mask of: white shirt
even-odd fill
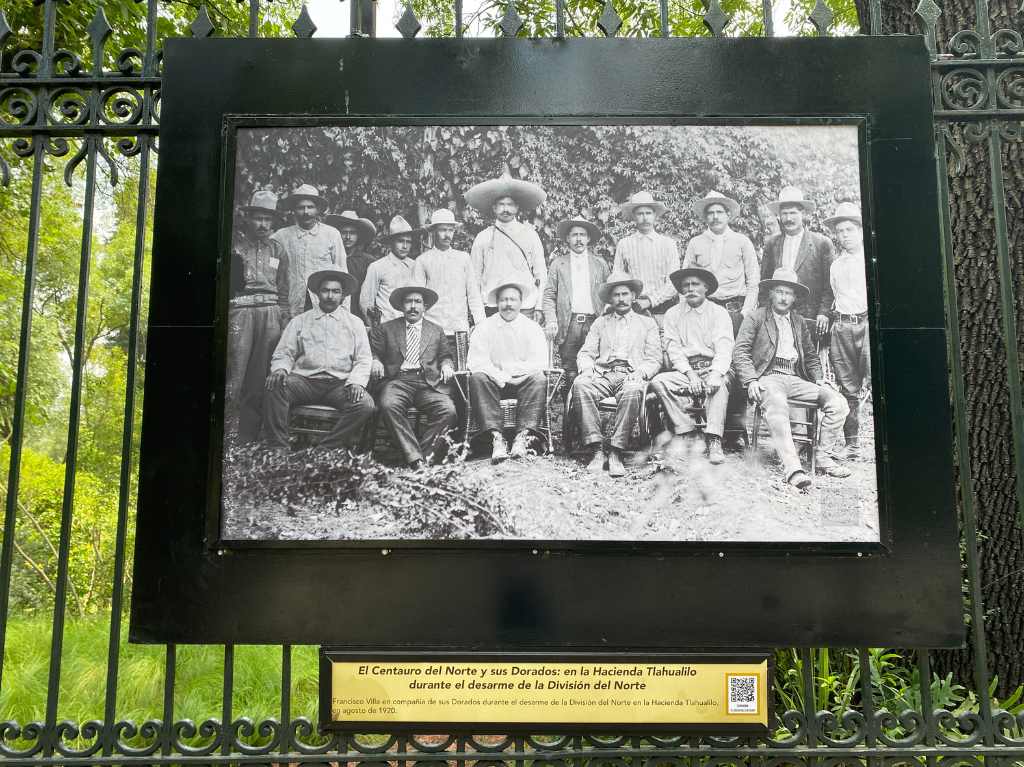
[[[367,308],[374,307],[380,310],[382,323],[402,316],[402,312],[393,308],[390,303],[390,295],[394,289],[413,284],[413,273],[414,261],[410,258],[401,259],[389,251],[387,255],[369,265],[360,293],[360,306]]]
[[[571,307],[574,314],[595,314],[590,287],[589,256],[586,250],[579,254],[570,251],[570,263],[572,290]]]
[[[335,228],[317,221],[310,229],[303,229],[296,224],[278,230],[270,236],[282,245],[288,256],[289,308],[292,316],[296,317],[303,312],[307,295],[307,281],[310,275],[319,270],[333,267],[347,272],[347,256],[340,234]],[[317,297],[309,292],[313,307],[318,305]],[[346,295],[343,305],[347,308],[350,304],[350,298]]]
[[[485,300],[489,292],[500,285],[511,282],[529,285],[532,291],[523,297],[521,311],[532,310],[539,305],[546,284],[547,274],[543,246],[535,228],[519,221],[513,221],[507,224],[497,222],[478,233],[471,248],[471,257],[483,300]]]
[[[284,370],[290,373],[307,377],[329,375],[337,379],[365,387],[368,382],[372,358],[366,331],[361,321],[340,306],[333,313],[324,313],[318,308],[311,309],[292,319],[285,329],[273,354],[270,365],[271,371]]]
[[[785,235],[784,237],[780,267],[795,270],[795,263],[803,237],[803,230],[796,236]]]
[[[772,311],[772,315],[779,333],[779,339],[775,354],[776,357],[788,360],[798,360],[798,355],[795,345],[792,326],[792,315],[788,313],[785,315],[780,315]]]
[[[487,373],[498,385],[504,386],[511,378],[542,372],[548,366],[548,345],[544,332],[537,323],[519,314],[510,322],[505,321],[500,314],[494,314],[475,327],[470,338],[467,366],[470,371]]]
[[[865,267],[863,257],[863,252],[855,254],[844,251],[832,264],[830,270],[830,282],[835,298],[835,310],[840,313],[853,315],[867,312],[867,296]]]
[[[420,255],[415,261],[412,274],[412,284],[425,286],[435,291],[439,297],[437,303],[425,312],[426,318],[441,326],[446,335],[469,330],[468,315],[472,314],[475,325],[481,323],[485,317],[478,281],[469,253],[450,248],[444,251],[433,248]]]
[[[711,370],[723,376],[731,365],[734,342],[732,321],[726,309],[706,299],[699,307],[693,308],[682,299],[679,304],[670,308],[666,313],[664,321],[664,342],[669,358],[676,370],[687,373],[690,369],[688,357],[699,355],[712,358]]]

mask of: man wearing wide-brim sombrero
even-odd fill
[[[405,462],[412,468],[418,468],[426,461],[431,461],[445,443],[443,436],[455,425],[456,413],[449,385],[455,370],[453,348],[444,335],[441,327],[424,318],[426,311],[438,302],[438,294],[429,288],[414,284],[394,288],[389,297],[389,302],[401,315],[374,328],[369,335],[373,359],[371,375],[383,381],[376,395],[381,419],[386,425],[395,445],[401,450]],[[414,419],[409,419],[408,410],[414,407],[426,423],[422,433],[417,437]]]
[[[799,297],[806,297],[810,292],[792,269],[780,268],[760,284],[768,295],[769,305],[758,309],[744,320],[737,337],[733,354],[733,371],[753,402],[760,404],[788,483],[802,490],[809,488],[813,481],[802,468],[792,436],[788,400],[817,406],[821,411],[820,434],[815,456],[817,471],[839,478],[850,476],[850,471],[830,455],[848,413],[848,406],[842,395],[826,384],[810,328],[794,308]]]
[[[270,236],[279,219],[276,194],[268,190],[256,190],[247,205],[240,206],[244,225],[233,232],[229,278],[230,289],[225,392],[225,438],[242,444],[257,440],[262,416],[262,404],[265,378],[270,359],[288,319],[287,256],[282,245]]]
[[[593,254],[589,247],[601,239],[602,233],[598,226],[582,216],[559,221],[556,227],[556,236],[567,244],[568,252],[555,258],[551,265],[543,299],[543,308],[546,321],[546,334],[558,347],[567,385],[571,385],[576,373],[576,357],[593,323],[604,308],[604,303],[600,297],[600,290],[610,273],[606,262]]]
[[[599,290],[600,301],[610,305],[611,310],[595,320],[577,357],[579,374],[573,383],[571,396],[579,423],[580,442],[594,452],[589,465],[590,472],[600,475],[604,470],[606,455],[598,405],[605,397],[614,396],[617,402],[612,433],[608,441],[607,464],[609,476],[619,477],[625,474],[621,453],[628,448],[630,437],[639,415],[646,384],[660,370],[662,354],[657,323],[650,317],[633,311],[633,303],[643,290],[643,283],[627,274],[613,272]]]
[[[328,214],[323,217],[324,223],[337,229],[341,235],[341,239],[346,251],[347,269],[361,285],[365,279],[366,271],[373,258],[367,249],[376,235],[376,227],[370,219],[359,217],[354,210],[346,210],[339,214]],[[362,315],[358,303],[358,289],[353,298],[352,312]]]
[[[835,298],[829,340],[829,357],[838,386],[851,410],[843,427],[847,458],[859,457],[859,414],[862,395],[870,385],[870,358],[866,277],[861,211],[855,202],[842,202],[824,223],[833,229],[839,248],[839,254],[830,267],[830,285]]]
[[[761,280],[769,279],[778,267],[795,271],[807,291],[807,297],[799,300],[796,308],[805,319],[813,324],[818,335],[827,331],[829,314],[833,300],[829,279],[829,267],[833,258],[833,247],[830,238],[806,228],[807,218],[815,209],[815,203],[806,197],[802,189],[794,186],[786,186],[781,191],[777,200],[769,202],[767,206],[779,220],[781,232],[767,239],[761,267]],[[768,298],[762,290],[759,295],[759,301],[763,306]]]
[[[498,285],[508,281],[531,285],[533,289],[521,308],[521,313],[530,318],[540,311],[536,305],[541,298],[546,283],[547,271],[543,247],[537,231],[532,226],[516,219],[520,212],[536,209],[546,201],[546,193],[539,185],[504,174],[499,178],[486,180],[471,187],[465,194],[466,202],[486,217],[494,216],[494,223],[477,234],[470,251],[485,307],[485,313],[489,316],[497,311],[496,305],[487,303],[487,295]]]
[[[667,419],[666,430],[656,441],[666,443],[675,438],[680,445],[685,438],[699,438],[698,426],[692,415],[694,404],[704,405],[706,416],[704,438],[710,463],[719,464],[725,461],[722,444],[727,408],[734,380],[730,371],[734,346],[732,322],[726,309],[707,299],[720,287],[714,272],[698,267],[688,267],[673,272],[671,278],[681,296],[681,301],[666,313],[663,329],[663,344],[672,369],[657,375],[651,383],[651,390],[659,396]]]
[[[414,260],[410,257],[413,246],[426,231],[421,228],[414,228],[402,215],[395,215],[391,220],[387,231],[379,236],[378,240],[387,251],[385,255],[369,265],[360,292],[359,302],[365,314],[372,319],[371,326],[400,317],[402,313],[393,307],[388,299],[393,289],[415,283],[413,274]]]
[[[341,270],[331,268],[314,271],[307,279],[305,287],[318,296],[317,306],[293,318],[285,329],[271,360],[264,401],[265,440],[274,448],[287,448],[289,435],[289,410],[294,405],[326,405],[338,411],[338,419],[318,445],[327,448],[354,448],[360,443],[364,424],[375,412],[374,400],[366,392],[372,360],[368,338],[363,323],[343,307],[343,300],[356,286],[355,278]]]
[[[666,206],[648,191],[639,191],[619,206],[621,214],[635,223],[635,231],[619,240],[616,247],[612,271],[626,273],[642,281],[646,291],[637,300],[639,308],[650,312],[660,326],[667,309],[678,301],[678,295],[669,278],[670,274],[680,267],[680,258],[676,242],[673,238],[655,231],[655,222],[666,210]]]
[[[440,298],[436,305],[427,312],[427,318],[441,326],[452,341],[455,333],[469,330],[469,317],[472,316],[474,324],[480,324],[485,318],[483,302],[476,272],[469,253],[452,247],[452,242],[456,232],[462,225],[449,208],[439,208],[431,214],[427,228],[433,245],[416,259],[413,271],[414,282],[436,290]]]
[[[297,316],[308,307],[316,305],[316,296],[307,292],[305,288],[308,275],[322,268],[335,268],[347,272],[346,252],[339,233],[335,228],[321,223],[320,218],[325,209],[326,201],[315,187],[304,183],[298,187],[281,203],[280,208],[292,211],[295,223],[278,230],[272,235],[284,248],[288,256],[289,310],[291,316]]]

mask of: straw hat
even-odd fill
[[[430,217],[426,229],[430,230],[435,226],[443,224],[461,227],[462,223],[456,220],[453,212],[447,208],[442,208],[434,211]]]
[[[725,207],[730,217],[736,216],[740,210],[740,206],[737,201],[713,190],[708,192],[705,197],[695,201],[692,208],[697,217],[703,220],[705,216],[705,212],[707,207],[712,204],[719,204]]]
[[[802,207],[807,212],[813,212],[816,206],[814,202],[804,198],[802,190],[794,186],[786,186],[781,191],[778,200],[767,203],[767,206],[777,218],[781,207],[794,205]]]
[[[610,275],[605,283],[600,286],[598,290],[599,297],[603,303],[610,304],[610,296],[615,287],[622,285],[627,285],[637,297],[643,292],[643,282],[623,272],[617,272]]]
[[[322,217],[325,223],[339,230],[343,225],[353,225],[358,231],[358,244],[365,244],[373,239],[376,234],[376,227],[369,219],[357,217],[355,211],[347,210],[339,214],[332,214]]]
[[[561,221],[556,225],[556,235],[558,239],[565,240],[573,227],[581,227],[587,230],[591,243],[594,243],[602,237],[602,231],[595,224],[584,218],[582,216]]]
[[[326,200],[314,186],[306,184],[302,184],[287,197],[282,202],[283,207],[290,209],[294,208],[297,203],[302,200],[311,200],[316,204],[321,212],[326,208]]]
[[[792,288],[796,291],[798,297],[807,298],[810,293],[809,288],[800,282],[798,276],[794,270],[781,267],[776,269],[771,279],[761,280],[758,286],[769,290],[778,285],[788,286]]]
[[[671,281],[679,293],[683,292],[682,282],[686,277],[695,276],[704,282],[707,288],[708,297],[718,289],[718,281],[714,274],[710,271],[696,267],[678,269],[669,275]]]
[[[355,277],[346,272],[336,269],[331,268],[315,271],[307,279],[307,288],[314,293],[318,292],[321,285],[324,280],[329,279],[340,281],[345,295],[350,295],[358,289],[359,284]]]
[[[514,179],[506,174],[498,178],[485,181],[477,184],[470,188],[464,195],[468,204],[480,211],[489,213],[497,200],[506,197],[510,197],[514,199],[521,209],[530,210],[538,207],[545,202],[547,196],[545,191],[538,185],[524,180]]]
[[[489,292],[486,298],[486,303],[490,305],[496,305],[498,301],[498,297],[502,290],[509,287],[513,287],[519,290],[521,298],[524,302],[533,293],[533,286],[517,282],[507,282],[499,285]]]
[[[862,226],[862,219],[860,207],[856,204],[852,202],[843,202],[838,204],[833,215],[823,221],[826,226],[833,227],[843,221],[851,221],[859,226]]]
[[[280,216],[277,210],[278,199],[277,195],[272,191],[268,190],[258,190],[253,193],[249,204],[241,207],[242,213],[270,213],[276,217]]]
[[[424,234],[425,230],[421,228],[414,228],[400,215],[396,215],[390,220],[388,231],[379,237],[384,243],[388,243],[395,238],[401,236],[415,236]]]
[[[640,207],[650,207],[654,210],[655,216],[660,216],[667,210],[666,206],[661,202],[654,199],[652,195],[646,191],[641,191],[632,195],[627,202],[620,204],[619,209],[621,214],[628,217],[631,216],[635,208]]]
[[[439,297],[436,292],[423,286],[410,285],[397,288],[392,291],[389,298],[390,305],[397,310],[402,311],[403,309],[402,303],[408,294],[420,294],[423,298],[425,309],[429,309],[437,303]]]

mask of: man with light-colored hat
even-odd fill
[[[410,256],[415,237],[421,236],[425,231],[420,228],[413,228],[402,215],[396,215],[390,220],[388,232],[379,238],[388,250],[386,255],[370,264],[367,270],[365,279],[361,288],[359,301],[366,315],[380,318],[376,321],[371,321],[371,326],[401,317],[402,312],[390,303],[390,294],[394,289],[415,283],[413,275],[414,261]]]
[[[377,403],[381,417],[411,468],[418,468],[426,461],[431,461],[444,442],[444,437],[455,423],[456,413],[449,384],[454,375],[454,353],[440,326],[424,318],[425,312],[438,301],[437,292],[416,284],[393,289],[389,297],[392,307],[401,312],[402,316],[375,327],[370,334],[370,344],[373,357],[371,376],[384,381],[377,394]],[[418,437],[408,414],[409,407],[414,407],[427,422],[423,433]]]
[[[261,421],[264,384],[271,356],[289,317],[287,256],[282,246],[270,236],[278,219],[276,194],[265,189],[253,193],[249,204],[241,207],[243,225],[233,233],[229,281],[230,286],[225,393],[225,437],[243,443],[256,441]]]
[[[805,198],[802,190],[792,185],[782,188],[778,200],[767,203],[769,208],[779,220],[781,233],[766,240],[764,257],[761,266],[761,281],[770,279],[777,269],[782,268],[794,271],[808,291],[806,297],[798,299],[796,308],[805,319],[813,324],[817,336],[827,331],[829,314],[833,300],[829,277],[829,271],[834,255],[832,243],[829,238],[805,228],[805,217],[815,210],[814,202]],[[762,290],[759,302],[767,304],[767,295]]]
[[[733,371],[740,385],[746,388],[750,399],[761,404],[775,449],[782,463],[786,482],[802,490],[809,488],[813,480],[803,471],[791,433],[789,400],[817,405],[821,410],[820,432],[816,455],[817,470],[837,478],[850,476],[850,470],[835,461],[829,453],[837,439],[848,413],[848,407],[843,396],[826,384],[809,326],[794,308],[798,298],[808,299],[809,291],[792,269],[778,268],[772,277],[761,282],[769,297],[769,306],[759,308],[744,320],[736,340],[733,355]]]
[[[588,467],[592,473],[601,474],[606,466],[611,477],[622,477],[625,473],[622,456],[639,415],[646,382],[653,378],[661,368],[662,352],[657,323],[651,318],[633,311],[633,303],[643,291],[643,283],[627,274],[613,272],[599,290],[599,300],[612,309],[595,320],[577,357],[578,375],[573,383],[572,398],[580,425],[581,442],[594,452]],[[612,395],[618,400],[613,429],[606,454],[598,407],[601,400]]]
[[[486,314],[490,316],[497,311],[497,306],[487,303],[487,298],[498,285],[513,282],[530,287],[529,293],[524,297],[521,313],[534,320],[546,284],[547,270],[543,246],[537,232],[532,226],[516,219],[520,212],[536,209],[546,201],[546,192],[536,184],[506,175],[476,184],[465,193],[466,202],[485,216],[494,215],[494,223],[477,234],[471,248],[471,256],[478,279]]]
[[[548,363],[548,347],[544,332],[538,324],[520,313],[521,304],[529,298],[533,288],[530,284],[506,283],[495,287],[487,298],[489,303],[497,306],[498,311],[476,326],[470,338],[467,366],[471,373],[469,380],[470,404],[479,431],[466,437],[470,440],[488,433],[492,440],[492,462],[497,463],[509,458],[524,458],[531,444],[539,435],[546,404],[547,382],[544,371]],[[517,414],[516,435],[510,455],[502,431],[503,420],[500,403],[501,398],[517,398]]]
[[[347,271],[356,278],[360,286],[365,280],[366,272],[373,259],[367,249],[376,235],[376,227],[370,219],[359,217],[354,210],[346,210],[340,214],[329,214],[323,217],[324,223],[338,230],[346,252]],[[358,303],[359,287],[353,295],[351,311],[358,316],[364,316]]]
[[[669,278],[670,274],[680,268],[681,262],[675,239],[655,231],[655,222],[666,210],[666,206],[647,191],[641,191],[632,195],[628,201],[619,206],[621,214],[635,223],[636,231],[620,239],[616,246],[612,271],[624,273],[636,278],[644,285],[645,292],[636,298],[640,310],[649,310],[660,326],[667,309],[678,301],[678,295]]]
[[[327,405],[338,411],[338,420],[318,445],[327,448],[355,447],[360,440],[364,424],[376,411],[373,400],[366,391],[371,369],[371,352],[364,324],[344,307],[343,300],[355,287],[355,278],[346,272],[332,268],[317,271],[309,276],[305,287],[318,296],[318,306],[293,318],[285,329],[271,359],[271,372],[266,381],[266,394],[264,398],[264,437],[271,447],[286,447],[288,443],[289,408],[298,405]]]
[[[413,270],[413,282],[433,289],[440,298],[427,312],[427,318],[441,327],[446,335],[453,338],[456,332],[469,330],[469,317],[472,316],[474,325],[481,323],[485,317],[482,299],[476,273],[469,253],[451,247],[454,234],[461,225],[449,208],[441,208],[432,213],[426,230],[431,234],[432,247],[417,258]]]
[[[294,317],[302,313],[308,305],[316,306],[317,297],[306,290],[307,278],[315,271],[326,268],[334,268],[347,271],[346,252],[339,233],[336,229],[321,222],[320,218],[326,207],[326,201],[315,187],[304,183],[282,202],[282,206],[293,214],[295,223],[278,230],[271,236],[281,244],[288,255],[289,294],[288,299],[290,316]]]
[[[706,423],[704,434],[710,464],[723,463],[722,438],[733,379],[730,371],[734,346],[732,322],[726,309],[708,298],[720,288],[715,273],[697,266],[676,270],[670,277],[683,299],[666,313],[663,330],[665,349],[673,369],[659,374],[652,381],[651,388],[660,398],[673,433],[664,435],[663,440],[696,434],[697,426],[689,409],[695,401],[705,401]]]
[[[830,284],[835,298],[830,335],[829,357],[838,386],[850,409],[843,428],[848,457],[857,457],[859,449],[859,416],[861,393],[870,386],[870,356],[866,278],[862,222],[860,207],[852,202],[842,202],[825,222],[835,233],[840,253],[830,268]]]
[[[599,296],[601,287],[608,277],[609,269],[604,260],[592,254],[588,246],[598,242],[602,231],[593,223],[582,216],[558,222],[556,230],[557,237],[568,245],[568,253],[556,257],[551,265],[544,294],[543,309],[546,322],[546,335],[558,345],[567,385],[571,385],[576,373],[576,358],[594,321],[603,310],[604,305]]]

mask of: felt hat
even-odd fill
[[[793,288],[798,297],[807,298],[810,293],[809,288],[800,282],[798,276],[794,270],[781,267],[774,271],[772,278],[760,281],[759,287],[765,288],[769,290],[778,285],[783,285]]]
[[[707,193],[703,198],[699,199],[693,203],[693,210],[697,217],[703,220],[705,216],[705,212],[707,207],[712,204],[720,204],[726,209],[730,217],[735,216],[740,212],[740,206],[737,201],[713,190]]]
[[[814,202],[805,198],[801,189],[794,186],[786,186],[780,191],[779,200],[768,202],[767,206],[777,218],[782,206],[801,206],[806,212],[813,212],[816,206]]]
[[[620,213],[625,216],[631,216],[636,207],[650,207],[654,210],[655,216],[660,216],[667,210],[666,206],[661,202],[654,199],[652,195],[646,191],[641,191],[634,194],[625,202],[619,205]]]
[[[242,213],[268,213],[273,214],[276,218],[279,214],[277,209],[278,201],[278,197],[273,191],[267,190],[258,190],[254,192],[248,205],[241,206]]]
[[[350,225],[356,227],[358,234],[358,244],[365,244],[370,241],[376,234],[376,227],[369,219],[358,217],[354,211],[350,210],[346,210],[340,214],[331,214],[323,217],[323,222],[339,230],[343,225]]]
[[[282,202],[283,207],[290,210],[301,200],[311,200],[317,205],[321,212],[326,208],[326,199],[322,197],[319,191],[311,185],[307,184],[303,184],[298,187],[287,197]]]
[[[465,192],[464,196],[468,204],[482,212],[489,213],[497,200],[506,197],[510,197],[514,199],[521,209],[530,210],[538,207],[545,202],[547,194],[539,185],[519,179],[515,179],[506,174],[498,178],[484,181],[475,185]]]
[[[622,285],[626,285],[638,296],[643,292],[643,282],[623,272],[617,272],[610,275],[606,281],[599,287],[598,292],[599,297],[603,303],[609,304],[612,290],[616,287]]]
[[[402,311],[403,309],[402,303],[408,294],[421,294],[423,298],[425,309],[429,309],[437,303],[439,297],[436,292],[424,286],[409,285],[396,288],[391,293],[389,299],[391,306],[397,310]]]
[[[839,223],[843,221],[851,221],[859,226],[862,226],[862,219],[860,207],[856,203],[850,202],[841,202],[837,206],[832,216],[824,220],[824,224],[830,227],[834,227]]]
[[[426,227],[428,230],[438,225],[443,224],[452,225],[457,227],[461,227],[462,223],[456,220],[454,213],[449,208],[442,208],[434,211],[431,215],[428,223]]]
[[[388,243],[395,238],[401,236],[410,236],[414,237],[425,233],[425,230],[421,228],[414,228],[400,215],[396,215],[391,219],[387,232],[380,235],[380,238],[383,242]]]
[[[702,280],[707,287],[707,296],[711,295],[718,289],[718,281],[714,274],[708,270],[696,267],[678,269],[669,275],[671,281],[678,292],[683,293],[682,281],[687,277],[694,276]]]
[[[590,243],[594,243],[601,238],[602,232],[595,224],[585,219],[581,216],[561,221],[556,225],[556,235],[558,239],[566,240],[570,230],[574,227],[581,227],[587,230],[590,239]]]
[[[496,305],[498,301],[498,297],[502,290],[508,287],[513,287],[519,290],[522,300],[525,300],[533,294],[533,286],[524,283],[514,282],[506,282],[497,286],[487,294],[486,303],[490,305]]]
[[[332,279],[340,281],[345,295],[350,295],[358,289],[359,285],[358,280],[349,273],[333,268],[314,271],[307,279],[307,288],[314,293],[317,293],[323,281],[327,279]]]

